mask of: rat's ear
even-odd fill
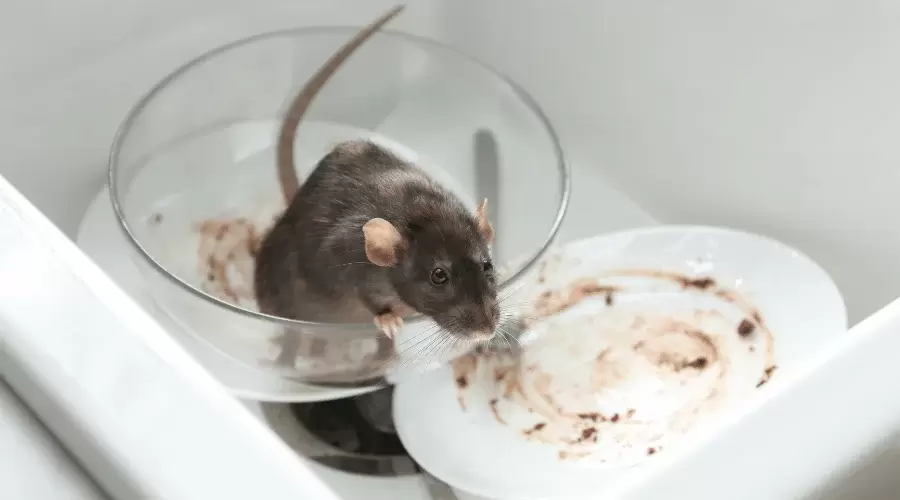
[[[406,243],[403,237],[395,227],[389,222],[380,218],[373,218],[362,227],[365,239],[365,250],[367,258],[374,264],[383,267],[391,267],[397,264],[403,251],[405,250]]]
[[[488,219],[487,210],[488,201],[486,197],[476,211],[475,216],[478,226],[478,228],[482,235],[488,243],[492,242],[494,236],[494,232],[491,224]]]

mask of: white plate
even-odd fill
[[[634,466],[679,446],[689,446],[691,433],[711,429],[718,416],[741,409],[741,403],[785,378],[814,351],[847,330],[846,310],[839,291],[826,273],[806,256],[771,239],[731,230],[697,227],[657,227],[599,236],[566,245],[548,257],[545,271],[533,273],[522,292],[530,309],[543,291],[562,290],[579,279],[601,277],[602,284],[618,286],[609,305],[603,292],[533,326],[522,338],[527,346],[518,368],[496,377],[502,358],[479,359],[477,372],[467,371],[464,390],[456,386],[464,364],[442,368],[396,387],[394,404],[395,424],[407,451],[427,470],[459,491],[497,499],[602,498],[604,489],[627,474]],[[637,338],[632,322],[639,312],[651,328],[661,316],[682,320],[681,327],[663,324],[657,332],[667,334]],[[696,282],[686,287],[674,277],[650,277],[647,270],[671,272],[694,278],[711,277],[715,283]],[[675,344],[695,365],[673,372],[665,362],[681,363],[666,356]],[[545,442],[556,431],[578,435],[590,428],[583,443]],[[511,373],[519,373],[519,389],[510,399],[502,396]],[[550,389],[553,401],[538,398],[541,386],[574,388],[566,392]],[[752,333],[736,331],[745,318],[756,324]],[[596,322],[597,329],[564,328],[586,321]],[[522,404],[524,395],[530,396],[531,412]],[[628,374],[614,378],[610,366]],[[719,397],[705,398],[717,386]],[[771,383],[756,386],[771,374]],[[525,434],[538,423],[541,430]],[[596,370],[601,358],[605,371]],[[559,407],[570,417],[559,417]]]

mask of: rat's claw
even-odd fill
[[[375,325],[389,338],[393,338],[403,325],[403,321],[402,317],[398,316],[391,312],[387,312],[382,314],[375,316],[374,321]]]

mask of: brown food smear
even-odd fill
[[[586,452],[576,452],[558,451],[558,458],[561,460],[566,460],[570,458],[576,459],[585,457],[590,454]]]
[[[774,365],[765,369],[764,374],[762,378],[756,387],[758,388],[762,386],[769,381],[773,373],[778,367]]]
[[[708,365],[708,359],[702,356],[686,364],[687,367],[694,368],[700,370],[705,369]]]
[[[717,285],[714,279],[708,277],[700,278],[694,278],[682,277],[677,279],[678,281],[684,289],[691,288],[695,288],[701,290],[706,290]]]
[[[246,254],[252,257],[256,257],[262,242],[262,236],[252,222],[245,218],[238,218],[230,220],[206,220],[194,227],[201,235],[201,243],[198,252],[206,266],[205,275],[210,284],[218,284],[226,298],[235,303],[239,301],[239,295],[228,277],[228,265],[233,264],[238,265],[242,254]],[[203,253],[206,246],[203,241],[211,240],[215,242],[207,255]],[[217,255],[225,254],[223,260],[217,260]],[[232,238],[226,238],[231,232]],[[231,245],[225,248],[220,245]]]
[[[536,424],[531,428],[524,431],[524,434],[527,436],[540,431],[546,426],[546,423],[541,422]]]
[[[546,317],[554,315],[565,311],[578,304],[589,296],[604,295],[608,306],[612,303],[612,294],[620,290],[617,286],[601,285],[596,279],[583,279],[575,282],[569,288],[567,293],[559,291],[555,292],[545,291],[539,295],[536,305],[537,316]]]
[[[718,288],[718,283],[712,277],[689,277],[673,272],[638,269],[627,269],[614,272],[605,277],[578,280],[568,287],[555,290],[546,290],[539,294],[532,319],[550,316],[568,310],[591,295],[602,295],[608,306],[615,302],[615,294],[621,291],[621,287],[602,284],[600,280],[612,277],[638,276],[669,280],[684,289],[690,288],[702,291],[731,303],[743,310],[745,316],[736,327],[737,333],[743,337],[759,331],[770,336],[761,314],[738,292]],[[637,411],[632,408],[608,417],[597,412],[569,414],[557,406],[550,395],[536,386],[539,396],[562,417],[571,418],[576,416],[582,421],[574,439],[565,439],[570,444],[578,444],[591,439],[596,442],[601,431],[591,423],[606,422],[619,423],[633,418]],[[518,370],[510,366],[495,367],[489,372],[496,383],[505,385],[505,391],[500,398],[509,399],[517,392],[524,396],[519,377],[512,373]],[[489,351],[478,348],[474,356],[460,364],[454,363],[454,375],[458,389],[465,389],[472,383],[467,376],[473,375],[479,358],[493,357]],[[687,368],[703,370],[718,362],[714,352],[712,357],[704,355],[691,359],[660,358],[659,362],[671,364],[676,371]],[[544,429],[549,424],[542,422],[521,431],[527,437]],[[590,454],[570,451],[559,451],[559,459],[567,459]],[[489,404],[498,422],[504,423],[498,411],[498,398],[493,398]],[[765,385],[777,367],[773,365],[764,371],[764,375],[758,386]],[[705,343],[712,344],[711,340],[702,332],[686,330],[687,334],[696,334]],[[647,448],[647,456],[661,452],[661,446]],[[518,369],[524,372],[533,372],[538,368],[534,365],[527,365]],[[633,349],[642,349],[646,345],[642,340],[633,345]],[[643,320],[638,316],[633,327],[638,328]],[[468,370],[456,370],[464,364],[470,365]],[[749,344],[748,348],[752,353],[757,348]],[[602,361],[604,353],[598,354],[598,361]],[[460,405],[465,409],[464,403],[460,395]],[[534,413],[534,408],[528,407],[527,412]],[[547,277],[541,276],[539,281],[543,283]]]
[[[492,412],[496,420],[502,425],[506,425],[506,421],[502,418],[497,409],[498,399],[494,398],[494,399],[490,400],[489,404]]]

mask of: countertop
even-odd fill
[[[108,498],[84,472],[37,418],[13,392],[5,382],[0,379],[0,498],[15,500],[36,499],[73,500],[104,500]]]

